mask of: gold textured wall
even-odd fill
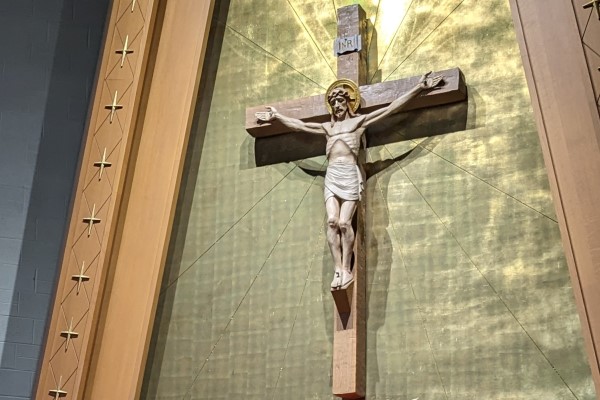
[[[594,399],[594,393],[543,163],[507,0],[360,0],[374,29],[369,62],[373,83],[459,66],[465,74],[469,92],[466,130],[439,136],[375,147],[368,150],[368,161],[399,159],[367,181],[368,399],[558,399]],[[324,168],[324,158],[264,167],[254,166],[253,139],[244,131],[244,109],[251,106],[323,93],[336,76],[336,63],[331,46],[336,34],[335,8],[357,2],[336,0],[222,0],[208,71],[217,71],[202,90],[191,143],[145,379],[142,399],[331,399],[332,300],[328,289],[332,267],[324,233],[323,178],[303,172],[303,166]]]

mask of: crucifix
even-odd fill
[[[318,152],[312,147],[295,146],[290,158],[277,161],[291,161],[323,154],[327,156],[328,164],[324,185],[325,204],[328,217],[327,226],[327,237],[333,260],[334,272],[331,284],[331,292],[335,303],[332,390],[336,396],[349,399],[364,398],[366,389],[366,304],[364,226],[365,214],[365,201],[362,195],[366,144],[371,134],[367,130],[371,125],[397,112],[458,102],[466,99],[466,90],[463,76],[458,68],[401,80],[367,85],[366,17],[363,9],[357,4],[338,9],[338,35],[334,47],[338,60],[338,80],[331,84],[324,95],[246,109],[246,129],[257,141],[267,138],[283,136],[299,143],[307,143],[295,139],[298,135],[320,138]],[[424,132],[421,137],[427,136],[428,132]]]

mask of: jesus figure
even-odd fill
[[[273,107],[267,106],[268,111],[255,114],[258,120],[266,122],[277,120],[292,130],[326,136],[326,155],[328,162],[324,184],[324,193],[327,216],[327,239],[334,263],[334,275],[331,285],[331,289],[347,289],[354,281],[351,263],[355,237],[352,220],[363,191],[365,178],[363,170],[358,161],[359,152],[365,141],[364,133],[370,125],[402,110],[405,105],[423,91],[435,88],[444,80],[442,76],[429,77],[431,71],[421,77],[417,85],[385,107],[361,116],[356,112],[360,104],[360,96],[357,85],[346,79],[337,80],[328,89],[326,95],[326,104],[331,115],[331,122],[321,123],[304,122],[281,114]]]

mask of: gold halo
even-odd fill
[[[350,98],[349,106],[353,112],[356,112],[360,105],[360,94],[358,86],[352,80],[348,79],[338,79],[329,86],[326,92],[324,100],[327,108],[330,114],[334,113],[328,100],[330,94],[335,88],[342,87],[348,90]]]

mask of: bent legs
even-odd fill
[[[352,220],[358,202],[341,200],[334,196],[326,199],[326,207],[328,219],[327,224],[327,238],[331,253],[333,257],[335,272],[331,287],[346,287],[354,280],[351,270],[351,262],[354,244],[355,235],[352,227]]]

